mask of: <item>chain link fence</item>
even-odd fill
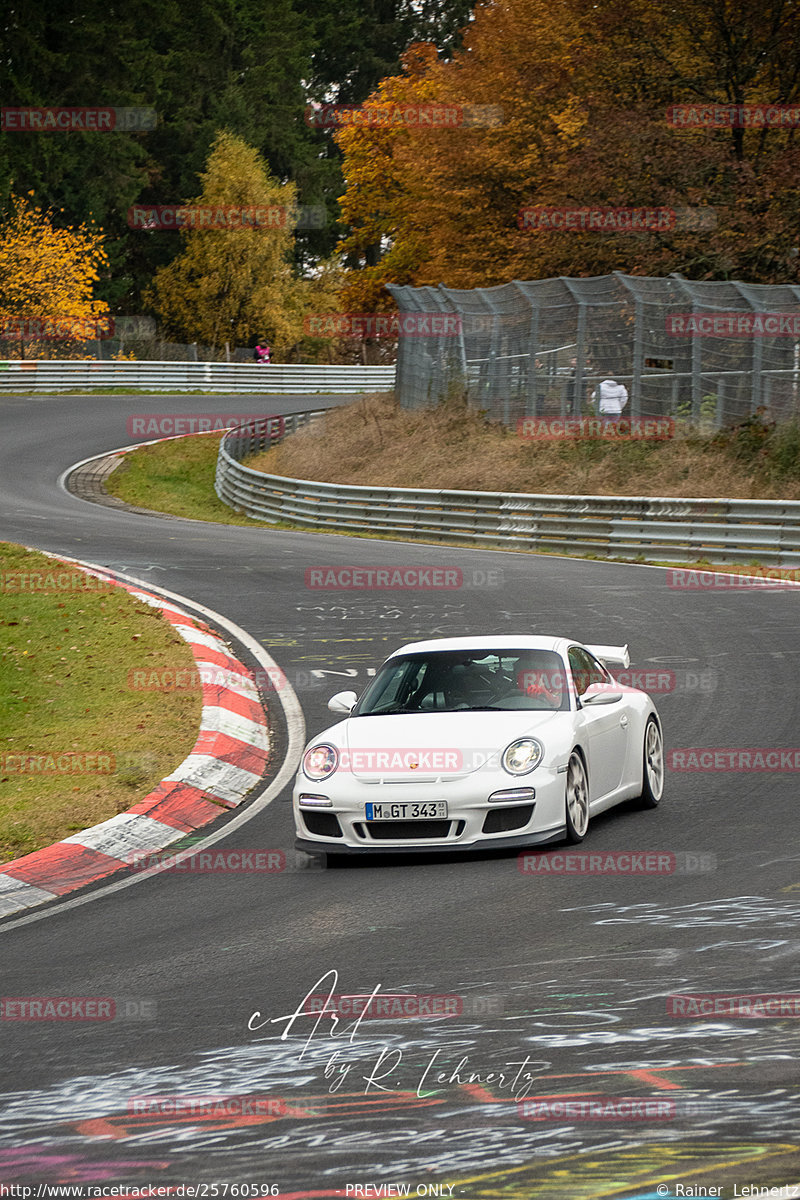
[[[207,362],[254,363],[254,346],[215,347],[198,343],[174,343],[156,338],[114,338],[84,341],[77,339],[22,342],[19,338],[0,338],[0,362],[33,359],[41,361],[72,359],[107,361],[129,359],[144,362]],[[353,337],[346,342],[327,343],[308,352],[305,348],[295,348],[271,361],[303,365],[392,365],[395,358],[395,344],[370,343]]]
[[[612,378],[626,386],[630,399],[626,414],[632,417],[674,417],[709,430],[736,423],[763,406],[776,421],[800,417],[800,286],[688,281],[675,273],[666,279],[615,274],[588,278],[562,277],[467,290],[387,285],[402,317],[397,366],[397,395],[404,408],[426,408],[450,397],[466,395],[469,405],[512,427],[523,417],[577,417],[594,411],[589,403],[601,379]]]
[[[29,331],[33,321],[22,319],[25,334],[4,337],[0,329],[0,361],[31,360],[41,361],[74,359],[104,361],[127,359],[144,362],[175,363],[208,362],[253,363],[255,344],[248,346],[223,345],[215,346],[199,343],[176,343],[165,340],[159,333],[154,319],[143,316],[111,318],[114,336],[86,340],[74,337],[36,337]],[[301,365],[393,365],[396,355],[396,344],[354,337],[335,339],[304,339],[272,360]]]

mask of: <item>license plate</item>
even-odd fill
[[[414,803],[366,803],[366,821],[445,819],[448,815],[446,801],[433,801]]]

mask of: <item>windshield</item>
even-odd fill
[[[352,716],[469,711],[564,711],[569,709],[569,697],[563,661],[555,651],[510,650],[494,652],[461,650],[399,656],[383,665],[352,712]]]

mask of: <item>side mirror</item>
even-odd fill
[[[580,697],[581,705],[603,705],[615,703],[621,701],[622,697],[622,692],[613,690],[615,685],[596,683],[590,685]]]
[[[343,691],[333,696],[328,702],[328,708],[331,712],[342,715],[349,715],[358,700],[358,694],[354,691]]]

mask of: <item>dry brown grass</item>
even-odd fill
[[[663,442],[538,442],[522,440],[514,433],[454,404],[414,412],[400,408],[391,397],[375,394],[331,411],[319,423],[292,436],[278,446],[247,461],[249,466],[268,473],[335,483],[529,493],[787,499],[800,499],[800,479],[773,483],[761,468],[740,462],[709,438],[684,434]]]

